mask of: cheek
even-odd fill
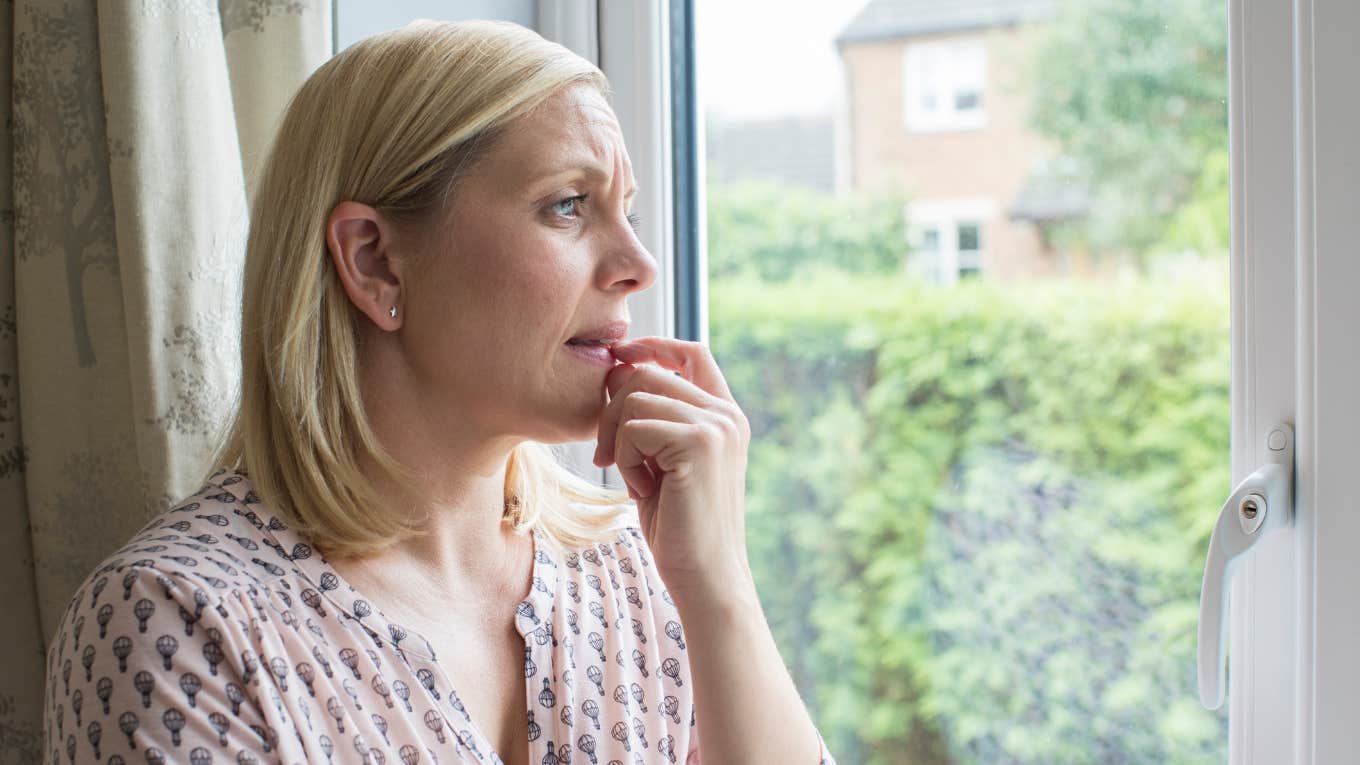
[[[557,354],[565,333],[585,315],[579,305],[589,280],[582,246],[568,236],[487,213],[462,219],[457,239],[450,238],[433,256],[437,259],[412,287],[412,313],[419,316],[406,338],[408,361],[432,396],[488,409],[500,409],[507,400],[541,399],[545,390],[557,389],[565,363]]]
[[[565,235],[513,235],[502,230],[500,236],[480,236],[459,251],[446,253],[449,265],[422,285],[432,305],[433,323],[445,334],[439,344],[459,346],[467,350],[501,347],[506,364],[517,365],[519,352],[540,356],[542,347],[551,346],[581,318],[580,303],[590,281],[586,261],[575,248],[566,246]]]

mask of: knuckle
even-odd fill
[[[714,423],[704,423],[697,425],[695,435],[700,444],[707,446],[713,446],[719,444],[723,440],[724,436],[721,426]]]
[[[746,419],[745,415],[740,406],[731,401],[721,397],[710,395],[710,402],[711,408],[722,415],[727,420],[739,425]]]
[[[733,402],[721,397],[711,395],[714,408],[721,412],[731,419],[737,419],[745,416],[739,406]]]
[[[716,430],[719,435],[725,437],[731,437],[739,435],[740,428],[735,419],[729,416],[721,416],[716,419]]]
[[[749,419],[742,413],[737,421],[739,426],[739,430],[743,438],[747,440],[751,439],[752,432]]]
[[[621,418],[634,418],[641,415],[641,409],[651,403],[656,395],[643,391],[633,391],[621,402],[620,407]]]

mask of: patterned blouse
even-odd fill
[[[191,763],[475,763],[502,762],[459,698],[427,640],[385,617],[337,574],[304,539],[266,511],[242,471],[222,469],[200,491],[158,516],[90,575],[70,602],[49,649],[44,724],[49,763]],[[530,761],[542,765],[700,762],[686,642],[678,611],[653,566],[641,529],[629,525],[613,539],[557,560],[535,540],[531,590],[516,609],[515,623],[525,642],[524,667]],[[822,765],[835,765],[819,732]]]

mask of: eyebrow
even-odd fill
[[[540,176],[540,180],[557,177],[571,173],[580,173],[597,180],[602,180],[608,177],[607,173],[598,166],[594,165],[573,164],[560,167]],[[624,198],[628,199],[634,196],[637,191],[636,184],[625,193]]]

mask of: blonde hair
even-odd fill
[[[329,554],[363,554],[419,532],[418,522],[382,513],[376,483],[359,471],[363,456],[399,485],[411,481],[412,473],[380,445],[365,413],[358,380],[359,311],[346,294],[328,252],[324,228],[330,212],[341,200],[362,201],[397,223],[426,226],[441,214],[467,168],[492,147],[507,125],[567,85],[586,82],[607,98],[612,94],[604,74],[589,61],[521,26],[504,21],[418,22],[361,40],[321,65],[293,96],[266,155],[252,206],[245,258],[241,334],[242,378],[238,403],[204,478],[227,466],[247,474],[260,500]],[[520,535],[532,527],[559,552],[608,540],[636,508],[625,493],[607,489],[578,475],[546,444],[526,440],[515,447],[506,462],[504,522]]]

